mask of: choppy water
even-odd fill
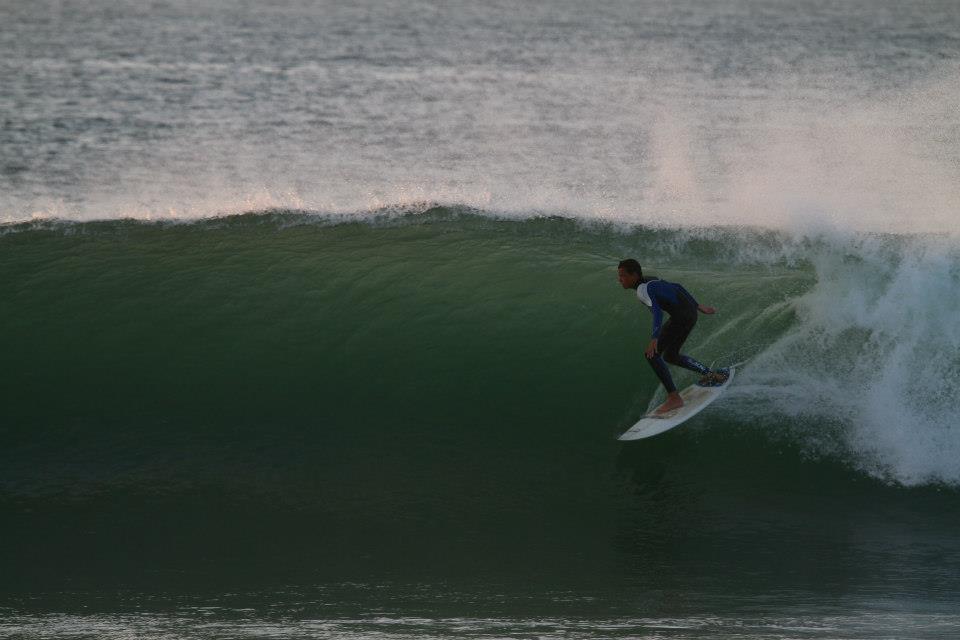
[[[561,3],[86,3],[51,3],[0,6],[0,353],[0,519],[0,633],[17,637],[390,637],[951,638],[960,630],[960,399],[960,247],[957,243],[960,11],[955,3]],[[613,439],[660,397],[642,354],[650,317],[616,282],[616,262],[628,255],[722,310],[699,323],[687,350],[705,361],[750,360],[722,401],[674,433],[625,446]]]

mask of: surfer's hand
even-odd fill
[[[707,315],[711,315],[717,312],[717,308],[713,307],[701,305],[698,306],[699,311]]]
[[[651,341],[645,351],[646,358],[654,358],[657,353],[657,348],[658,340],[655,338],[651,340]]]

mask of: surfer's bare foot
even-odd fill
[[[722,385],[729,377],[729,373],[722,371],[712,371],[704,377],[703,376],[699,382],[700,386],[715,385]]]
[[[666,401],[656,409],[654,413],[658,415],[662,415],[669,412],[682,407],[684,403],[683,400],[678,393],[673,393],[668,395]]]

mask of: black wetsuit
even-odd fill
[[[646,305],[650,307],[653,314],[653,330],[652,337],[658,339],[657,352],[654,357],[648,357],[649,362],[668,393],[674,393],[676,389],[669,371],[664,361],[689,369],[703,375],[710,374],[710,369],[691,357],[680,354],[680,349],[694,327],[698,318],[698,304],[691,294],[680,285],[657,279],[650,279],[637,285],[637,297]],[[669,319],[663,324],[663,312],[669,314]]]

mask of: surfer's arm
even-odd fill
[[[653,316],[652,336],[653,340],[659,338],[661,327],[663,320],[663,310],[658,299],[662,292],[660,281],[652,281],[647,283],[645,288],[646,296],[644,303],[649,305]]]
[[[652,338],[655,342],[659,338],[663,317],[663,311],[656,299],[652,294],[651,296],[651,309],[653,316]]]
[[[698,303],[698,308],[699,312],[709,315],[711,315],[717,312],[717,310],[715,307],[707,306]]]

